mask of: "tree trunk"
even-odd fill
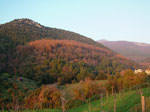
[[[89,107],[89,112],[91,112],[91,109],[90,98],[87,100],[88,109]]]
[[[114,94],[113,95],[114,92],[114,86],[112,86],[112,97]]]
[[[65,105],[66,101],[65,98],[61,97],[62,108],[62,112],[65,112],[66,110]]]
[[[102,102],[101,99],[102,101],[101,96],[101,92],[100,94],[100,109],[102,112]]]
[[[108,91],[106,91],[107,102],[108,104]]]
[[[142,91],[141,94],[141,100],[142,112],[145,112],[145,96],[144,98]]]
[[[115,92],[114,99],[114,112],[116,112],[116,94]]]
[[[122,93],[121,89],[121,85],[119,88],[119,97],[121,97],[121,91]]]

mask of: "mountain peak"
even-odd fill
[[[38,23],[30,19],[22,18],[24,19],[16,19],[13,21],[12,22],[12,23],[17,24],[22,24],[20,25],[21,27],[23,23],[24,24],[32,25],[38,27],[39,28],[43,28],[41,27],[43,26]]]

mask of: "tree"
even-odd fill
[[[25,107],[28,109],[41,108],[39,109],[46,108],[59,108],[61,105],[61,95],[58,89],[52,86],[42,86],[42,87],[37,89],[34,91],[26,98],[25,103]]]

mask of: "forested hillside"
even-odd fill
[[[57,60],[55,61],[61,60],[66,61],[66,63],[70,62],[74,64],[74,62],[79,63],[83,63],[87,65],[91,70],[92,66],[95,68],[95,66],[100,66],[98,70],[102,71],[105,73],[114,74],[114,72],[118,71],[121,69],[117,68],[114,69],[115,66],[121,66],[119,67],[123,69],[130,68],[134,69],[136,64],[115,53],[109,49],[89,38],[83,36],[79,34],[67,31],[54,28],[51,28],[45,27],[31,20],[27,19],[18,19],[11,22],[4,24],[0,25],[0,50],[1,48],[0,55],[0,72],[7,72],[13,74],[14,72],[15,67],[18,74],[19,72],[20,74],[20,69],[22,66],[22,69],[29,67],[30,68],[26,70],[28,71],[21,72],[21,74],[25,74],[24,72],[30,72],[26,74],[31,74],[34,75],[33,70],[31,66],[35,66],[35,65],[38,61],[38,59],[36,58],[43,59],[52,61]],[[41,49],[41,51],[37,50],[36,56],[34,53],[31,48],[26,44],[29,42],[37,40],[44,39],[54,39],[53,42],[49,42],[51,43],[55,43],[56,42],[54,40],[74,40],[82,43],[77,43],[72,45],[71,41],[70,45],[66,44],[66,46],[72,46],[73,47],[69,49],[60,44],[59,46],[57,42],[56,43],[57,43],[55,47],[53,46],[49,52],[48,48],[47,51],[42,47],[49,43],[46,44],[42,41],[38,41],[39,47],[38,45],[38,49]],[[74,52],[74,47],[75,45],[78,49]],[[24,54],[21,56],[18,55],[22,51]],[[87,45],[81,44],[83,43],[87,44],[92,45],[87,47]],[[21,65],[21,63],[28,63],[28,67],[26,64]],[[52,51],[52,56],[47,53],[50,52]],[[65,41],[62,43],[69,43],[69,41]],[[31,79],[35,77],[31,76],[30,76]],[[35,62],[34,65],[30,63]],[[19,47],[21,50],[19,51],[18,52]],[[44,44],[42,45],[40,47],[40,44]],[[19,46],[21,45],[26,45],[24,46]],[[62,54],[65,52],[67,54]],[[120,60],[125,60],[121,62]],[[22,50],[20,47],[23,47]],[[57,50],[59,47],[59,51]],[[32,42],[35,43],[37,42]],[[94,52],[95,54],[92,53]],[[47,56],[48,58],[45,57]]]
[[[102,48],[91,45],[86,44],[74,41],[66,40],[54,40],[42,39],[44,40],[39,40],[31,42],[26,45],[19,46],[17,47],[18,59],[20,64],[18,68],[18,72],[23,75],[23,77],[31,78],[37,81],[42,84],[45,83],[52,83],[58,81],[62,84],[66,83],[70,83],[72,81],[78,81],[82,80],[87,77],[91,77],[93,79],[97,78],[98,79],[106,79],[106,74],[115,74],[115,73],[120,71],[123,69],[129,69],[127,68],[135,69],[133,68],[137,66],[136,65],[135,63],[128,60],[124,57],[120,55],[116,54],[115,54],[107,49]]]
[[[145,60],[150,57],[150,49],[149,51],[150,47],[150,44],[142,43],[135,42],[123,41],[114,41],[100,40],[101,41],[97,41],[100,43],[117,52],[118,53],[119,53],[124,56],[128,57],[128,58],[137,62],[141,63],[142,59],[144,63],[144,59]]]
[[[101,47],[105,47],[102,44],[98,43],[91,39],[79,34],[72,32],[54,28],[46,27],[37,23],[32,20],[28,19],[16,19],[16,20],[9,22],[5,24],[0,25],[0,33],[2,36],[6,36],[11,38],[17,45],[20,44],[26,44],[24,43],[28,42],[41,39],[43,38],[56,39],[74,40],[85,43]]]

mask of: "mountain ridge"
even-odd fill
[[[30,19],[16,19],[14,20],[1,25],[0,28],[0,34],[5,35],[3,36],[13,37],[12,39],[22,44],[26,44],[24,43],[32,41],[39,39],[46,38],[54,39],[58,39],[75,40],[80,42],[87,43],[93,45],[108,48],[104,46],[95,41],[90,38],[77,33],[71,31],[67,31],[62,29],[53,28],[49,27],[46,27]],[[20,38],[21,36],[22,40],[17,39],[15,38]],[[39,25],[40,25],[40,28],[36,26]],[[33,24],[28,24],[30,23],[35,23]],[[7,34],[6,32],[7,30]],[[23,40],[25,41],[22,41]]]
[[[100,41],[96,41],[99,42],[104,45],[108,47],[118,53],[122,54],[124,56],[128,57],[128,58],[137,62],[140,62],[145,59],[149,57],[150,57],[150,49],[149,51],[150,47],[150,44],[145,43],[141,42],[142,43],[138,42],[124,41],[104,41],[98,40]]]

